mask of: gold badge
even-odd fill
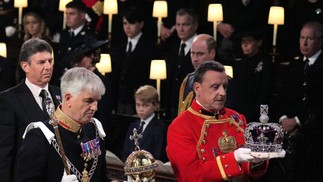
[[[222,132],[224,136],[219,138],[218,140],[218,144],[222,153],[228,153],[234,151],[236,148],[237,150],[237,143],[235,138],[231,136],[228,136],[228,134],[226,130],[222,131]]]

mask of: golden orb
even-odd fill
[[[129,155],[125,163],[124,172],[125,170],[125,175],[129,176],[130,177],[132,181],[143,181],[149,181],[153,179],[154,179],[156,171],[157,171],[158,165],[152,154],[144,150],[136,150]]]

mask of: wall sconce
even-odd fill
[[[26,0],[14,0],[14,6],[16,9],[17,7],[19,11],[18,18],[18,22],[19,38],[20,36],[20,35],[22,27],[22,16],[23,8],[28,7],[28,1]]]
[[[151,61],[150,70],[150,79],[156,79],[158,96],[159,102],[160,100],[160,83],[161,79],[166,79],[167,77],[166,67],[166,63],[165,60],[153,60]]]
[[[168,17],[166,16],[168,15],[167,2],[165,1],[161,1],[157,0],[159,1],[155,1],[153,5],[153,15],[151,16],[158,18],[157,25],[158,32],[157,35],[157,43],[160,44],[161,38],[161,30],[162,18]]]
[[[63,31],[66,27],[66,12],[65,14],[66,10],[66,4],[67,4],[73,0],[60,0],[59,3],[59,11],[62,11],[63,13]]]
[[[3,58],[7,58],[7,48],[6,43],[0,42],[0,56],[5,57]]]
[[[117,0],[104,0],[103,13],[108,15],[108,39],[111,40],[112,24],[112,18],[113,14],[118,14],[118,5]]]
[[[96,64],[96,66],[99,72],[103,75],[106,75],[104,74],[108,73],[112,72],[111,59],[109,54],[100,54],[100,62]]]
[[[226,73],[229,78],[233,78],[233,67],[231,66],[225,66],[227,65],[224,66],[225,70]]]
[[[219,21],[223,21],[223,14],[222,5],[220,4],[209,4],[208,9],[208,20],[209,22],[213,22],[213,36],[216,41],[217,39],[217,24]]]

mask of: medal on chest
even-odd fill
[[[89,182],[89,174],[87,170],[88,165],[87,162],[92,159],[95,158],[96,160],[98,156],[101,155],[100,145],[100,141],[99,138],[96,138],[84,143],[82,142],[81,141],[80,145],[82,149],[82,156],[84,161],[85,161],[84,165],[84,169],[82,172],[82,182]]]

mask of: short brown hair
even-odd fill
[[[137,99],[138,99],[146,103],[151,103],[155,104],[158,103],[158,95],[157,91],[153,86],[149,85],[146,85],[139,87],[137,91],[136,91],[134,96],[136,100]]]

